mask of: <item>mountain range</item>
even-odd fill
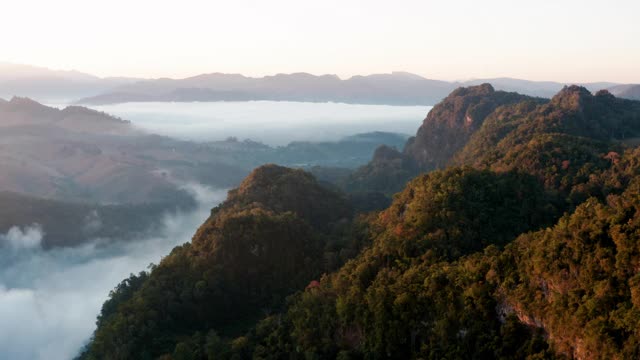
[[[148,79],[118,77],[102,78],[76,71],[60,71],[18,64],[0,63],[0,97],[9,98],[13,96],[29,97],[44,102],[75,102],[79,104],[98,105],[145,101],[236,101],[259,100],[324,102],[338,102],[362,104],[415,105],[435,105],[457,87],[491,83],[497,90],[512,91],[531,96],[551,97],[567,84],[549,81],[533,81],[509,78],[478,79],[465,81],[445,81],[428,79],[421,76],[405,72],[394,72],[389,74],[359,75],[344,80],[334,75],[317,76],[305,73],[280,74],[262,77],[249,77],[238,74],[210,73],[179,79],[162,78]],[[607,88],[618,97],[638,99],[638,88],[633,86],[606,82],[581,84],[593,92]]]
[[[356,76],[343,80],[334,75],[317,76],[306,73],[280,74],[258,78],[247,77],[237,74],[225,74],[219,73],[205,74],[183,79],[168,79],[146,80],[120,86],[110,92],[96,96],[80,99],[77,103],[97,105],[126,102],[149,101],[167,101],[171,102],[192,101],[236,101],[259,100],[321,102],[337,102],[362,104],[413,105],[434,105],[456,88],[490,82],[498,89],[506,91],[513,91],[532,96],[549,97],[558,92],[565,84],[554,82],[541,82],[507,78],[484,79],[461,82],[450,82],[428,79],[407,72],[394,72],[390,74],[379,74],[364,76]],[[613,83],[582,84],[593,91],[609,88],[618,85]]]
[[[41,67],[0,62],[0,97],[9,98],[15,96],[28,97],[48,102],[66,102],[83,97],[97,95],[122,85],[143,79],[120,77],[113,77],[103,78],[76,71],[67,71],[53,70]]]

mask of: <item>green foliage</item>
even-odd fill
[[[193,333],[214,330],[226,335],[240,334],[264,314],[279,310],[286,296],[305,286],[308,282],[341,263],[341,255],[348,256],[348,245],[357,244],[359,236],[355,232],[366,232],[349,226],[351,211],[346,200],[337,194],[320,187],[311,176],[303,172],[270,165],[258,169],[244,181],[240,187],[230,193],[227,201],[212,211],[212,215],[198,230],[192,242],[177,247],[147,274],[131,277],[116,288],[103,308],[93,340],[85,358],[140,358],[148,354],[153,357],[170,353],[176,356],[188,357],[190,353],[182,342]],[[202,353],[218,346],[214,336],[210,334],[209,339],[192,346]],[[241,357],[246,351],[238,339],[231,347],[231,353]],[[349,239],[350,243],[340,242],[341,237]],[[326,257],[318,256],[326,251]]]
[[[523,101],[542,103],[542,99],[536,99],[514,93],[495,91],[489,83],[477,86],[457,89],[431,110],[417,132],[416,136],[409,139],[401,153],[387,146],[382,146],[377,149],[371,161],[357,170],[341,184],[346,192],[367,192],[372,191],[390,195],[400,191],[411,178],[422,172],[445,167],[456,153],[465,146],[472,134],[480,128],[487,117],[498,107]]]
[[[481,358],[490,358],[526,345],[538,338],[526,329],[520,329],[519,338],[510,337],[511,344],[501,341],[500,332],[516,330],[504,329],[495,311],[496,301],[492,296],[496,284],[487,281],[486,276],[493,271],[491,263],[480,258],[459,259],[463,255],[476,252],[491,244],[502,245],[520,233],[541,226],[549,220],[549,207],[541,186],[530,176],[513,173],[499,174],[467,168],[455,168],[418,177],[410,183],[404,191],[396,196],[392,205],[373,220],[374,241],[371,246],[337,272],[322,279],[318,288],[310,288],[295,298],[286,315],[293,348],[306,355],[327,358],[350,356],[369,358],[459,358],[475,352]],[[546,351],[547,346],[538,344],[535,353]]]
[[[594,358],[636,358],[640,352],[638,327],[640,323],[640,305],[637,288],[637,272],[640,267],[640,188],[640,178],[636,177],[623,194],[609,196],[606,205],[593,198],[578,207],[573,214],[565,216],[554,228],[528,235],[524,235],[504,252],[515,269],[505,280],[504,290],[507,303],[543,323],[547,332],[553,335],[555,344],[559,350],[571,354],[587,354]]]
[[[313,177],[301,171],[267,166],[254,171],[198,230],[192,242],[177,248],[150,272],[131,277],[119,284],[103,307],[94,338],[84,354],[85,359],[165,358],[170,359],[539,359],[640,359],[640,148],[625,147],[640,131],[640,103],[618,100],[603,91],[594,96],[578,86],[566,88],[549,102],[494,90],[486,85],[456,91],[435,108],[403,153],[385,147],[377,150],[372,163],[345,180],[355,194],[374,190],[390,194],[411,175],[451,162],[462,165],[420,175],[407,183],[385,210],[354,217],[348,198],[320,186]],[[362,210],[379,200],[372,196],[355,207]],[[428,133],[444,137],[429,142]]]
[[[481,168],[490,168],[497,171],[518,170],[538,177],[548,190],[565,195],[569,204],[575,206],[598,191],[597,187],[588,185],[614,165],[614,161],[607,158],[607,153],[622,153],[622,147],[613,141],[636,137],[640,134],[640,103],[615,98],[605,92],[594,96],[582,87],[572,86],[564,89],[548,103],[542,104],[530,101],[498,108],[487,119],[462,150],[455,155],[453,162],[457,164],[466,164]]]
[[[413,257],[423,254],[428,250],[432,255],[453,259],[465,254],[478,251],[491,244],[503,245],[521,232],[546,224],[555,217],[555,211],[542,187],[532,176],[518,173],[498,173],[468,168],[452,168],[420,176],[410,182],[402,193],[397,194],[391,206],[380,215],[376,225],[384,230],[375,244],[381,255],[392,255],[402,257]]]

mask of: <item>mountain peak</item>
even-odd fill
[[[496,91],[490,83],[484,83],[479,85],[467,87],[461,87],[455,90],[441,102],[430,111],[414,138],[408,142],[404,149],[404,153],[414,159],[422,169],[430,169],[443,167],[455,152],[462,148],[472,133],[480,127],[487,116],[500,106],[516,103],[528,98],[520,94],[501,91]]]
[[[472,96],[485,96],[493,94],[495,91],[494,87],[489,83],[484,83],[479,85],[466,87],[460,87],[453,91],[447,98],[451,97]]]
[[[582,109],[586,101],[590,101],[593,97],[592,93],[584,87],[576,85],[572,85],[570,86],[566,86],[557,94],[552,98],[552,104],[565,109],[578,110]]]
[[[248,175],[238,188],[229,192],[228,203],[241,205],[258,204],[270,210],[278,212],[293,212],[314,226],[321,227],[327,224],[351,217],[351,210],[346,199],[340,194],[321,186],[311,174],[299,169],[293,169],[273,164],[267,164],[257,168]]]
[[[600,90],[595,94],[596,98],[601,99],[605,99],[609,101],[613,101],[616,98],[612,93],[605,89],[601,89],[603,90]]]
[[[277,183],[277,180],[285,176],[299,176],[301,180],[304,176],[305,180],[310,180],[311,175],[300,170],[297,170],[273,164],[266,164],[255,169],[246,177],[237,189],[237,195],[249,195],[253,191],[258,188],[272,185]]]
[[[562,90],[559,92],[557,96],[560,95],[567,95],[578,94],[581,96],[592,96],[591,92],[585,87],[584,86],[574,85],[570,85],[568,86],[564,86]]]
[[[9,102],[16,105],[41,105],[41,104],[34,100],[28,97],[25,97],[13,96],[10,100]]]

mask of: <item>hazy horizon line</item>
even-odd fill
[[[36,70],[41,70],[65,73],[73,73],[81,75],[93,77],[101,80],[122,78],[127,79],[134,79],[139,81],[168,79],[173,80],[182,80],[204,75],[220,74],[227,75],[239,75],[248,78],[256,79],[281,75],[306,74],[317,77],[328,76],[336,77],[342,81],[346,81],[355,77],[364,77],[376,75],[388,75],[402,73],[419,77],[426,80],[438,81],[450,83],[462,83],[480,80],[492,80],[501,79],[520,80],[538,83],[556,83],[569,85],[573,84],[577,85],[586,84],[609,83],[620,85],[625,85],[638,84],[635,82],[623,82],[606,80],[590,81],[537,80],[533,80],[525,77],[519,77],[516,75],[484,76],[472,76],[463,78],[451,79],[443,79],[426,76],[420,73],[406,70],[392,70],[384,72],[361,73],[348,75],[332,73],[317,73],[306,71],[298,71],[267,73],[260,75],[247,74],[240,72],[233,72],[211,71],[195,73],[188,75],[147,77],[143,76],[115,75],[100,75],[87,71],[79,70],[75,68],[64,69],[39,65],[22,63],[0,60],[0,67],[5,66],[30,67]]]

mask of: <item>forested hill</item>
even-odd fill
[[[211,216],[197,231],[192,241],[176,248],[147,274],[141,273],[122,282],[104,305],[98,321],[98,329],[84,357],[99,359],[148,359],[172,352],[177,342],[194,334],[218,333],[224,336],[240,335],[265,314],[282,310],[286,296],[304,287],[308,282],[324,273],[335,269],[358,249],[357,237],[350,233],[353,212],[345,197],[322,187],[307,173],[274,165],[265,165],[253,171],[238,188],[230,192],[226,201],[211,211]]]
[[[569,184],[560,185],[565,172],[576,174],[584,163],[601,162],[600,153],[611,146],[613,151],[621,151],[614,144],[634,141],[640,134],[640,102],[616,98],[607,91],[600,91],[594,95],[584,88],[577,86],[565,87],[550,100],[530,97],[494,90],[490,83],[473,87],[457,89],[432,109],[417,132],[416,136],[408,140],[402,152],[386,152],[382,157],[377,151],[370,163],[354,172],[342,185],[348,192],[377,191],[390,195],[402,189],[407,180],[419,173],[452,165],[470,165],[501,170],[517,168],[540,175],[541,179],[556,181],[553,185],[566,188]]]
[[[640,148],[634,147],[640,131],[640,102],[621,100],[604,91],[592,94],[582,87],[567,87],[549,101],[494,91],[488,84],[455,91],[428,116],[416,138],[401,152],[382,147],[375,155],[413,179],[405,183],[386,210],[355,216],[346,196],[324,188],[305,172],[270,165],[255,170],[211,216],[197,232],[192,242],[178,247],[151,270],[124,280],[104,304],[93,339],[79,358],[86,359],[632,359],[640,358]],[[386,179],[403,180],[391,172]]]

